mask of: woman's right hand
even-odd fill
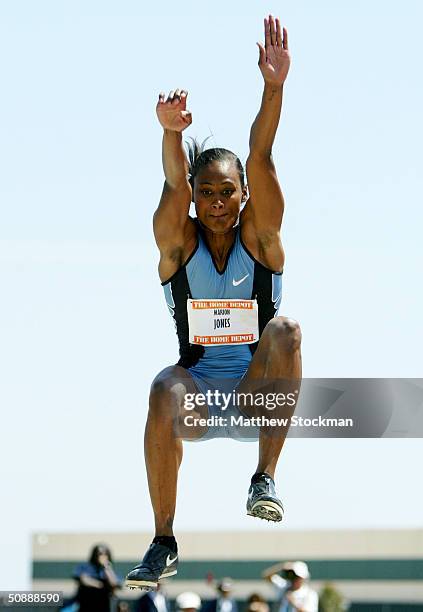
[[[175,92],[171,91],[166,100],[163,92],[159,94],[159,100],[157,104],[156,110],[159,121],[163,128],[172,131],[181,132],[189,126],[192,122],[192,117],[191,112],[186,110],[186,100],[188,93],[187,91],[177,89]]]

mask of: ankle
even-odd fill
[[[273,481],[274,479],[274,475],[269,472],[264,471],[262,472],[258,471],[252,476],[251,480],[251,484],[252,482],[253,484],[264,478],[270,477]]]
[[[174,535],[156,535],[153,540],[153,544],[154,543],[160,544],[166,546],[174,552],[176,553],[177,551],[177,543],[175,538]]]

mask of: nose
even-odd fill
[[[221,200],[219,199],[212,203],[212,208],[215,210],[219,210],[223,208],[224,206],[223,202],[219,201]]]

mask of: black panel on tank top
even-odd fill
[[[179,350],[180,358],[177,364],[187,369],[194,366],[204,354],[204,347],[200,345],[189,344],[189,331],[187,311],[187,299],[192,297],[189,285],[185,265],[171,280],[171,289],[175,305],[174,314],[174,319],[176,323],[176,328],[179,344]]]
[[[276,312],[275,306],[272,300],[272,272],[255,260],[254,269],[254,276],[252,294],[252,299],[257,299],[258,309],[259,337],[261,337],[263,331],[269,321],[275,316]],[[249,345],[251,353],[254,354],[259,343],[258,342]]]

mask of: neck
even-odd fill
[[[203,226],[202,225],[204,234],[210,247],[217,251],[223,251],[231,246],[234,240],[236,233],[236,227],[230,228],[227,232],[221,233],[216,233]]]
[[[197,221],[199,225],[209,244],[214,244],[217,248],[224,244],[229,243],[230,244],[235,236],[237,229],[239,226],[239,217],[235,224],[224,232],[214,232],[201,222],[197,216]]]
[[[203,226],[202,227],[205,240],[218,269],[222,269],[225,265],[228,253],[230,250],[234,242],[236,233],[236,227],[232,227],[226,233],[216,233]]]

